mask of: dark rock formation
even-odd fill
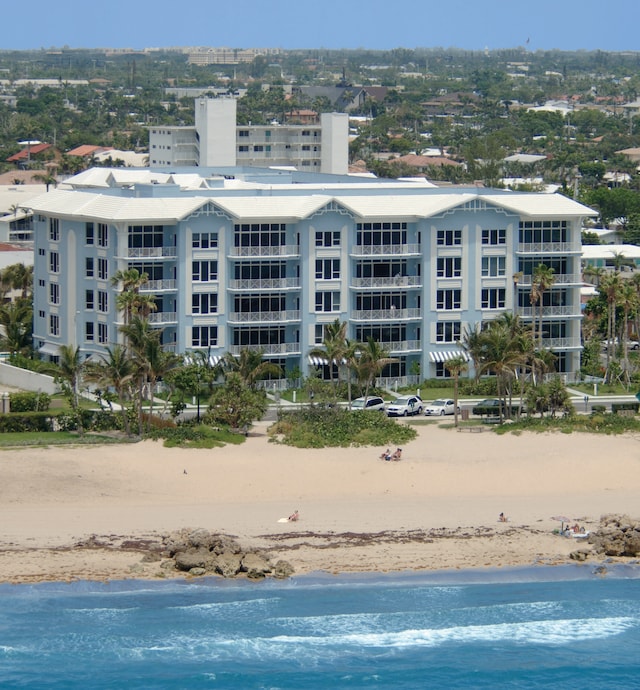
[[[628,557],[635,557],[640,556],[640,520],[631,518],[627,515],[608,514],[601,517],[599,527],[589,535],[589,541],[593,546],[596,552],[607,556]]]
[[[189,531],[185,530],[171,534],[164,539],[164,556],[170,559],[165,567],[170,568],[172,563],[175,569],[197,576],[215,574],[231,579],[242,573],[249,579],[261,579],[269,575],[279,579],[289,578],[295,571],[287,561],[279,561],[274,567],[266,554],[258,550],[248,551],[232,538],[202,529]]]

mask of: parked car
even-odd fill
[[[482,401],[480,403],[473,407],[472,412],[475,415],[484,415],[498,417],[502,414],[502,416],[506,416],[508,407],[504,402],[496,398],[490,398]],[[520,404],[511,405],[511,415],[515,416],[521,411]]]
[[[358,398],[352,401],[351,405],[351,409],[355,411],[368,410],[372,410],[385,411],[385,401],[380,396],[368,396],[367,398],[363,397]]]
[[[455,402],[451,399],[437,399],[425,406],[424,413],[427,416],[436,416],[453,415],[455,412]],[[460,413],[460,408],[458,405],[457,411]]]
[[[423,403],[420,397],[416,395],[409,395],[405,396],[400,396],[387,406],[387,414],[389,417],[398,416],[405,416],[421,414],[423,410]]]

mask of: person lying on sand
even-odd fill
[[[288,517],[288,521],[298,521],[299,517],[299,513],[298,510],[296,510]]]
[[[388,448],[380,455],[380,459],[382,459],[386,461],[390,461],[392,456],[389,448]]]
[[[508,519],[503,512],[501,512],[498,519],[500,523],[501,522],[507,522],[508,520]]]
[[[391,457],[391,460],[396,461],[401,461],[402,449],[398,447]]]

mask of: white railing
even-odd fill
[[[542,242],[538,243],[518,243],[516,246],[516,253],[534,253],[538,254],[547,253],[581,253],[581,248],[580,246],[570,242]]]
[[[252,279],[230,280],[228,285],[229,289],[241,290],[290,289],[300,288],[300,278],[282,278],[280,279]]]
[[[177,312],[154,312],[149,315],[148,319],[150,324],[156,324],[173,323],[177,322]]]
[[[131,259],[140,258],[177,258],[177,249],[174,247],[144,247],[142,248],[127,248],[126,251],[125,258]]]
[[[543,317],[552,316],[580,316],[580,311],[572,306],[544,306],[542,309],[542,313]],[[517,313],[521,316],[527,318],[539,318],[540,312],[539,307],[517,307]]]
[[[582,276],[579,274],[555,274],[554,272],[553,277],[554,281],[553,286],[576,283],[574,284],[582,284]],[[531,287],[533,275],[523,275],[518,280],[518,287]]]
[[[246,247],[233,247],[229,249],[229,257],[247,257],[251,258],[260,257],[300,256],[300,249],[298,245],[285,245],[281,246]]]
[[[351,278],[351,288],[369,288],[392,287],[420,287],[422,283],[421,278],[416,276],[403,276],[399,277],[379,277],[357,278]]]
[[[288,311],[276,311],[254,312],[231,312],[228,317],[228,322],[248,323],[269,322],[296,321],[300,320],[300,310],[290,310]]]
[[[350,251],[351,256],[391,256],[408,255],[412,254],[419,255],[421,252],[421,244],[399,244],[397,245],[355,245]]]
[[[559,338],[542,338],[542,347],[545,348],[555,349],[578,348],[581,346],[580,338],[563,337]]]
[[[416,319],[422,318],[422,310],[419,308],[414,308],[410,309],[390,309],[368,310],[356,310],[351,313],[351,320],[364,321],[395,320]]]
[[[140,287],[140,292],[176,291],[177,289],[177,280],[173,279],[163,279],[159,280],[149,280]]]
[[[397,352],[420,351],[422,350],[421,342],[417,340],[412,340],[410,341],[401,341],[379,342],[380,346],[385,350],[392,353]]]
[[[293,354],[300,354],[300,345],[297,343],[282,343],[280,344],[273,344],[255,345],[251,344],[247,345],[235,345],[231,346],[230,351],[233,355],[239,355],[242,350],[259,351],[266,355]]]

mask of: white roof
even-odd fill
[[[46,185],[42,184],[28,185],[0,185],[0,216],[9,213],[13,216],[13,211],[10,210],[13,205],[20,206],[23,204],[28,205],[27,202],[46,191]]]
[[[534,163],[539,161],[546,160],[546,156],[542,155],[534,154],[517,153],[509,156],[503,160],[507,162],[530,163]]]
[[[585,260],[607,259],[611,259],[617,256],[621,255],[626,258],[631,259],[640,259],[640,246],[625,244],[608,244],[604,245],[583,245],[582,250],[582,255]]]
[[[92,191],[74,191],[58,189],[32,199],[28,206],[35,211],[66,216],[77,216],[115,222],[126,221],[177,222],[207,203],[214,204],[234,218],[296,220],[306,218],[333,201],[360,218],[387,218],[418,219],[434,216],[471,202],[483,202],[510,210],[515,214],[529,218],[546,217],[570,217],[596,215],[592,210],[562,195],[548,194],[504,193],[493,195],[479,194],[469,191],[457,193],[436,193],[393,195],[341,195],[332,193],[283,196],[276,194],[272,196],[218,196],[214,194],[140,197],[103,194]]]

